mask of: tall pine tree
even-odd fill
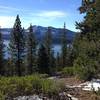
[[[44,43],[46,47],[48,55],[50,55],[50,54],[52,47],[52,31],[51,27],[48,27],[47,32],[45,34],[44,39]]]
[[[19,16],[20,15],[17,15],[13,28],[11,33],[10,36],[9,51],[10,51],[11,59],[12,62],[15,66],[15,71],[18,76],[21,76],[23,71],[22,68],[24,61],[24,47],[25,43],[24,39],[23,30],[21,26],[21,22]]]
[[[52,67],[52,56],[53,58],[52,51],[52,44],[53,40],[51,39],[53,39],[52,32],[52,28],[50,27],[48,27],[46,34],[45,32],[44,40],[44,44],[46,48],[47,54],[49,58],[49,69],[52,69],[53,65]]]
[[[50,67],[49,68],[51,76],[52,75],[54,75],[56,71],[56,61],[55,54],[54,50],[51,51],[50,62]]]
[[[4,75],[5,74],[4,71],[5,73],[4,64],[4,47],[2,35],[1,31],[1,27],[0,30],[0,75]]]
[[[37,44],[35,34],[34,34],[32,25],[30,25],[28,34],[27,39],[27,70],[28,74],[31,74],[36,71],[36,46]]]
[[[42,43],[39,48],[38,55],[37,65],[38,63],[38,69],[40,73],[44,74],[47,73],[45,74],[50,74],[49,65],[49,59],[46,48]]]
[[[64,22],[64,27],[63,31],[61,35],[61,58],[62,62],[61,60],[62,64],[62,67],[66,67],[66,63],[67,59],[66,61],[67,53],[67,38],[66,34],[67,36],[66,32],[67,34],[66,30],[66,26]]]
[[[61,65],[61,56],[59,52],[57,52],[56,59],[56,69],[58,72],[61,68],[62,70]]]
[[[84,17],[84,21],[79,23],[77,23],[77,28],[81,31],[75,41],[74,46],[74,51],[76,51],[76,57],[75,61],[74,66],[79,66],[82,70],[83,74],[85,77],[85,78],[89,79],[93,77],[99,73],[100,71],[100,59],[99,61],[100,57],[100,20],[99,22],[100,18],[100,0],[83,0],[82,3],[81,7],[79,9],[81,13],[86,13],[86,16]],[[86,74],[87,76],[87,77],[85,76]]]

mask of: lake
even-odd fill
[[[61,46],[57,44],[52,46],[54,47],[52,48],[54,52],[55,57],[59,51],[59,54],[61,50]],[[9,44],[9,41],[7,40],[5,40],[4,43],[6,47],[5,48],[5,52],[6,50],[5,55],[7,59],[9,56],[7,48]]]

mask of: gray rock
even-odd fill
[[[44,100],[40,98],[39,97],[38,95],[34,95],[32,96],[20,96],[13,99],[16,100]]]

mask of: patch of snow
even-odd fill
[[[100,89],[100,79],[93,79],[93,80],[85,82],[86,83],[82,83],[78,85],[72,85],[74,86],[68,85],[66,85],[66,87],[71,88],[82,88],[82,90],[89,91],[94,91],[92,90],[97,91]]]
[[[94,91],[92,90],[97,91],[100,89],[100,79],[93,79],[93,80],[86,82],[78,86],[83,86],[82,89],[82,90],[89,91]]]
[[[70,100],[78,100],[78,98],[76,98],[69,94],[66,95],[72,99]]]
[[[90,91],[94,91],[92,90],[97,91],[100,89],[100,79],[99,81],[97,80],[94,81],[94,80],[91,81],[86,84],[86,86],[84,86],[82,90]]]

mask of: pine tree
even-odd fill
[[[87,0],[87,3],[86,0],[84,0],[82,4],[82,5],[79,10],[80,10],[81,13],[86,13],[86,16],[84,17],[84,21],[79,23],[77,23],[77,28],[81,30],[81,31],[78,36],[78,38],[76,38],[74,45],[74,51],[78,51],[76,53],[76,58],[74,62],[74,66],[79,66],[82,70],[83,74],[85,77],[85,78],[89,79],[96,75],[100,72],[100,44],[100,20],[99,22],[100,18],[100,0],[94,0],[96,1],[92,0],[93,1]],[[87,76],[87,77],[85,76],[86,74]]]
[[[50,54],[52,47],[52,31],[51,27],[48,27],[47,32],[45,34],[44,39],[44,43],[46,47],[48,53],[50,56]]]
[[[56,69],[58,70],[62,69],[60,68],[61,66],[61,59],[60,54],[61,53],[57,52],[56,61]]]
[[[2,35],[1,30],[0,28],[0,75],[4,75],[5,74],[4,63],[4,47]]]
[[[28,74],[31,74],[36,71],[36,46],[37,44],[35,34],[34,34],[32,25],[30,25],[28,34],[27,38],[28,36],[27,41],[27,68],[28,66],[27,71],[28,69]]]
[[[17,75],[20,76],[21,76],[23,71],[22,68],[24,61],[24,54],[25,56],[24,51],[24,47],[25,43],[24,39],[23,30],[21,26],[21,22],[19,16],[20,15],[17,15],[14,26],[13,27],[12,31],[10,35],[10,37],[9,50],[10,54],[12,63],[15,65],[16,69],[17,70],[15,70]]]
[[[51,75],[55,74],[56,70],[56,61],[55,54],[54,50],[51,51],[50,60],[50,68],[49,66],[50,73]]]
[[[16,74],[15,69],[14,63],[12,63],[12,59],[9,57],[7,60],[6,67],[7,65],[6,70],[6,75],[9,76],[14,76]],[[8,67],[8,65],[9,65],[9,66]]]
[[[69,44],[67,48],[67,55],[66,59],[67,63],[67,66],[72,67],[73,66],[74,56],[73,52],[73,48],[71,44]]]
[[[43,44],[41,44],[38,52],[38,58],[37,62],[38,66],[38,69],[40,73],[44,74],[47,73],[45,74],[50,74],[49,67],[49,59],[46,48]]]
[[[52,67],[52,37],[53,39],[52,35],[52,31],[51,27],[48,27],[46,34],[45,32],[44,40],[44,44],[46,48],[49,59],[49,69],[52,69],[53,65]]]
[[[95,0],[82,0],[82,4],[80,8],[79,7],[80,13],[84,13],[90,10],[93,3],[95,3]]]
[[[66,66],[66,62],[67,52],[67,44],[66,31],[66,26],[64,22],[64,27],[61,37],[61,57],[62,63],[62,67],[65,67]]]
[[[89,33],[94,31],[96,28],[95,29],[96,25],[95,26],[96,22],[96,8],[94,0],[83,0],[82,3],[81,7],[79,9],[81,13],[86,13],[86,16],[84,18],[86,19],[84,21],[76,24],[78,29],[82,30],[81,31],[81,36],[89,34]],[[96,0],[96,1],[97,1],[98,0]]]
[[[100,31],[100,0],[96,0],[95,5],[96,5],[95,8],[94,8],[96,13],[95,20],[96,21],[95,24],[98,34],[99,34]],[[99,35],[99,36],[100,36],[100,35]]]

